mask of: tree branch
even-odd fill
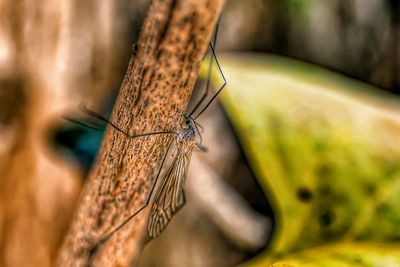
[[[131,60],[111,117],[112,121],[129,134],[135,134],[158,131],[174,131],[178,128],[190,97],[197,76],[197,72],[206,49],[224,0],[154,0],[151,5],[138,42],[138,53]],[[59,255],[58,266],[84,266],[88,264],[89,252],[104,235],[108,233],[136,211],[143,205],[159,169],[170,135],[158,135],[131,139],[112,128],[108,127],[95,165],[84,188],[70,229]],[[114,235],[97,250],[91,262],[92,266],[128,266],[131,261],[136,262],[146,234],[146,226],[148,211],[145,209]]]

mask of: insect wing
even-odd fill
[[[148,234],[150,238],[155,238],[163,231],[173,216],[185,203],[183,188],[185,180],[186,180],[187,172],[193,148],[189,148],[185,153],[182,153],[182,149],[179,150],[177,155],[165,175],[155,197],[150,213],[148,225]]]

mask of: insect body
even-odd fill
[[[150,213],[147,230],[149,238],[155,238],[162,232],[169,222],[174,214],[178,212],[185,203],[185,196],[183,188],[187,175],[187,171],[193,150],[199,143],[196,136],[200,136],[197,126],[197,123],[190,116],[185,114],[182,128],[177,132],[175,137],[176,147],[176,151],[174,151],[174,160],[162,179],[162,183],[159,188],[155,196],[153,204]]]
[[[194,119],[189,116],[189,115],[186,114],[183,116],[184,120],[183,126],[179,132],[177,133],[176,140],[178,143],[187,144],[196,141],[196,135],[197,125]]]

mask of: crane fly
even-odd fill
[[[145,136],[165,134],[171,134],[175,135],[168,146],[157,175],[143,206],[126,219],[119,225],[103,236],[89,252],[89,263],[101,244],[105,242],[124,226],[139,213],[148,206],[152,197],[159,179],[161,176],[161,182],[156,191],[150,212],[147,227],[147,234],[150,239],[156,238],[166,227],[172,218],[184,205],[186,201],[184,190],[184,186],[191,157],[195,147],[204,151],[205,149],[202,145],[202,140],[200,131],[201,125],[195,121],[209,106],[226,86],[226,80],[219,63],[214,50],[218,29],[218,23],[214,35],[214,40],[209,45],[211,52],[211,58],[208,70],[208,78],[205,91],[191,112],[182,116],[180,127],[175,131],[163,131],[133,135],[129,135],[113,123],[99,114],[85,107],[81,107],[83,112],[96,119],[105,122],[118,131],[124,134],[129,138],[136,138]],[[223,80],[223,84],[199,112],[195,116],[194,114],[205,101],[209,93],[210,76],[213,60],[214,59]],[[174,144],[175,149],[172,154],[173,159],[170,165],[163,175],[160,174],[172,144]],[[67,118],[70,120],[81,125],[91,128],[96,128],[98,127]]]
[[[147,227],[148,236],[151,238],[157,237],[167,225],[174,214],[178,212],[185,203],[185,196],[183,188],[187,175],[189,164],[193,150],[198,144],[197,138],[198,130],[196,127],[196,122],[190,117],[184,114],[184,125],[176,135],[175,139],[176,145],[175,157],[163,178],[160,186],[154,198]]]

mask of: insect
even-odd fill
[[[169,144],[166,152],[163,158],[160,169],[143,206],[126,219],[119,225],[103,236],[91,250],[89,254],[89,261],[97,250],[99,246],[105,242],[110,238],[140,212],[148,206],[155,191],[154,199],[151,208],[147,228],[147,232],[150,239],[155,238],[164,230],[172,218],[184,205],[186,201],[184,190],[184,186],[190,161],[193,151],[196,147],[205,150],[202,144],[202,140],[200,130],[201,126],[196,121],[216,98],[225,87],[227,83],[215,53],[216,40],[218,29],[217,25],[214,36],[214,40],[209,44],[211,52],[211,57],[208,73],[208,78],[205,91],[191,112],[183,115],[180,128],[176,131],[164,131],[134,135],[129,135],[122,130],[117,126],[99,114],[84,107],[83,111],[89,115],[108,124],[118,131],[124,134],[129,138],[135,138],[152,135],[165,134],[174,134],[174,139]],[[213,58],[223,79],[223,84],[203,107],[194,115],[204,102],[209,94],[209,79],[213,62]],[[161,171],[172,144],[177,148],[173,153],[173,161],[162,176]],[[161,177],[160,184],[155,193],[156,186]]]

